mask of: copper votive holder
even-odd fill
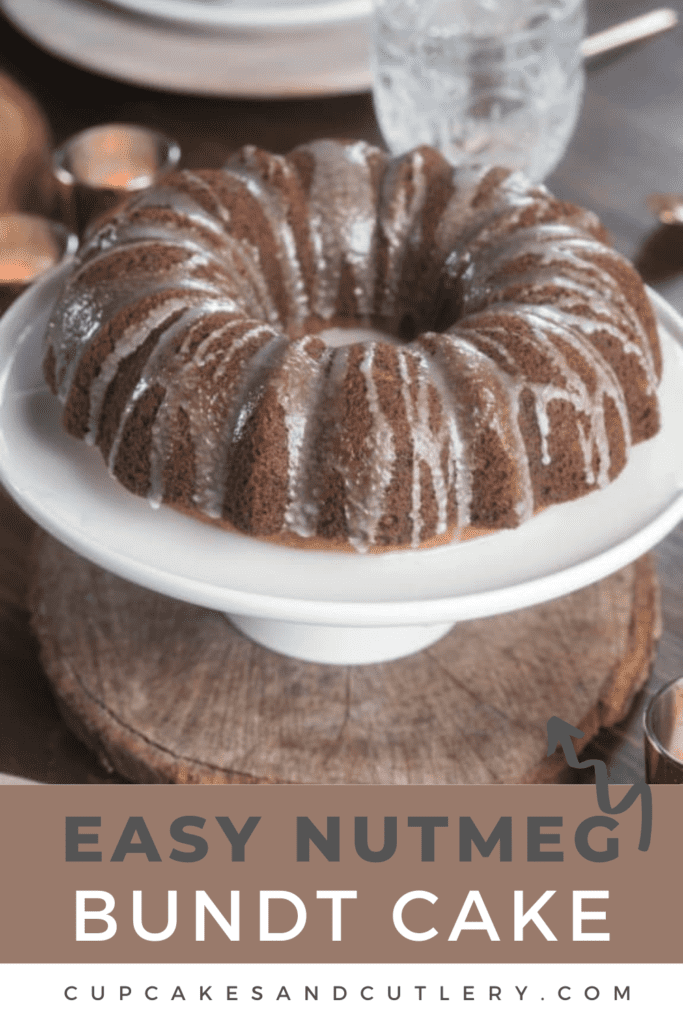
[[[53,155],[53,170],[58,186],[59,217],[81,236],[89,224],[122,203],[129,195],[149,186],[161,176],[175,168],[180,160],[180,147],[176,142],[155,131],[134,124],[104,124],[87,129],[69,138]]]
[[[665,783],[683,784],[683,677],[669,683],[659,690],[649,701],[645,712],[644,723],[644,734],[646,769],[646,779],[649,784]]]
[[[4,312],[19,294],[23,291],[39,276],[75,253],[78,246],[78,238],[63,225],[37,215],[18,213],[0,215],[0,314]]]

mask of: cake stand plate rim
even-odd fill
[[[55,401],[36,377],[35,356],[50,309],[48,298],[67,269],[59,267],[26,291],[0,322],[0,479],[19,505],[48,532],[83,556],[118,575],[179,600],[233,614],[317,625],[362,626],[393,626],[399,624],[451,623],[498,614],[546,601],[581,588],[613,572],[651,548],[683,519],[683,457],[671,468],[659,507],[632,531],[626,522],[625,532],[552,571],[523,575],[514,558],[499,586],[472,587],[469,592],[441,594],[434,589],[437,572],[456,574],[464,560],[486,563],[509,549],[514,553],[535,546],[538,529],[563,536],[563,524],[577,519],[620,485],[621,477],[604,491],[549,510],[521,528],[471,542],[423,551],[363,556],[301,551],[258,542],[212,528],[164,508],[157,513],[108,478],[99,454],[43,422]],[[240,554],[252,580],[277,577],[280,593],[246,588],[197,577],[168,566],[169,554],[189,540],[203,547],[219,544],[229,567]],[[679,342],[683,342],[683,320],[659,295],[651,294],[660,324],[673,335],[666,344],[666,363],[676,363],[674,386],[683,386],[683,364]],[[170,540],[155,562],[150,563],[146,540],[138,537],[141,530],[165,529]],[[315,565],[330,582],[340,572],[339,583],[303,595],[296,588]],[[83,526],[65,492],[75,479],[81,500],[92,501]],[[121,533],[119,548],[94,528],[99,516]],[[650,452],[657,452],[657,438],[635,447],[631,455],[647,466]],[[28,464],[17,455],[17,445],[32,457]],[[46,479],[56,463],[61,476]],[[683,420],[680,408],[673,410]]]

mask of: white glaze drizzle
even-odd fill
[[[316,275],[312,300],[312,311],[323,319],[331,319],[337,312],[343,262],[347,264],[353,276],[353,290],[359,317],[370,317],[373,312],[373,298],[375,277],[377,204],[371,180],[370,157],[378,158],[380,152],[363,142],[347,144],[324,140],[301,147],[303,151],[311,154],[315,162],[309,197],[309,231],[315,261]]]
[[[287,432],[288,474],[287,505],[283,515],[286,528],[303,537],[314,536],[319,509],[318,504],[310,493],[307,460],[310,455],[311,440],[310,436],[322,390],[324,363],[329,361],[331,353],[327,349],[321,359],[314,358],[308,351],[312,338],[307,336],[289,345],[284,363],[275,380],[279,401],[284,412],[285,428]]]
[[[244,184],[249,192],[258,202],[267,219],[271,231],[289,300],[288,322],[291,327],[296,328],[303,324],[310,312],[308,297],[293,231],[289,223],[286,196],[261,180],[255,158],[255,147],[245,147],[241,152],[245,166],[230,161],[226,166],[226,173]],[[288,162],[282,157],[269,155],[269,159],[277,165],[284,177],[294,181],[295,176]]]
[[[379,220],[387,245],[387,267],[378,313],[390,318],[396,309],[402,272],[408,250],[417,248],[421,239],[421,228],[420,217],[429,196],[427,179],[424,170],[424,157],[420,151],[416,150],[406,156],[385,174],[380,202]],[[409,183],[405,182],[402,187],[395,186],[395,179],[400,178],[399,171],[409,161],[411,193],[409,197]]]
[[[424,525],[421,512],[423,499],[420,475],[420,464],[424,463],[429,470],[437,508],[437,522],[434,532],[438,536],[447,530],[448,483],[444,474],[441,458],[444,446],[449,440],[446,419],[442,418],[440,429],[434,434],[430,424],[428,391],[430,384],[429,368],[423,356],[418,352],[409,360],[405,350],[399,350],[397,354],[401,377],[401,391],[410,431],[413,452],[412,467],[412,546],[417,547],[421,540]],[[410,387],[414,380],[417,385],[417,400],[413,401]],[[413,365],[414,378],[408,365]]]

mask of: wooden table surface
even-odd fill
[[[666,0],[681,15],[682,25],[667,34],[591,63],[581,119],[567,153],[548,183],[556,195],[596,210],[611,233],[614,246],[635,262],[646,280],[683,312],[683,228],[658,228],[644,202],[648,193],[683,190],[683,0]],[[131,121],[159,129],[180,141],[185,167],[217,166],[238,146],[251,142],[279,152],[322,135],[355,137],[381,142],[369,94],[306,100],[256,101],[204,98],[158,92],[102,78],[68,65],[48,55],[21,36],[0,14],[0,67],[36,97],[48,116],[56,144],[80,129],[108,121]],[[10,504],[0,499],[0,549],[7,567],[0,581],[0,602],[6,607],[0,626],[0,770],[52,782],[116,782],[62,726],[38,661],[22,603],[30,523]],[[683,671],[683,528],[677,529],[657,549],[665,628],[649,691]],[[613,782],[631,782],[643,776],[641,700],[621,728],[601,735],[584,756],[603,756],[609,763]],[[588,0],[590,33],[643,12],[642,0]],[[593,772],[567,772],[564,782],[590,783]]]

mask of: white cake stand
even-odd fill
[[[284,655],[329,664],[360,664],[391,660],[428,647],[459,621],[507,612],[556,598],[610,575],[654,546],[683,519],[683,319],[656,294],[650,294],[660,323],[665,369],[660,391],[663,425],[657,437],[634,448],[625,471],[605,490],[543,512],[522,527],[464,543],[422,551],[367,555],[304,551],[263,543],[204,524],[166,508],[155,510],[110,479],[99,452],[68,436],[60,426],[60,408],[42,380],[41,351],[45,326],[65,269],[58,268],[25,292],[0,322],[0,478],[17,503],[41,526],[72,549],[115,574],[171,597],[224,612],[246,636]]]

